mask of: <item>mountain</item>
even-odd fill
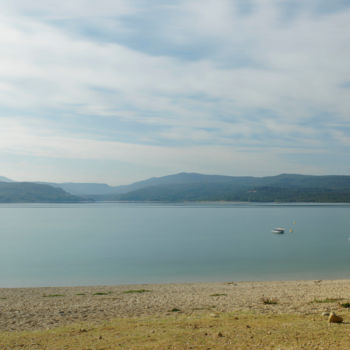
[[[115,190],[119,193],[125,193],[148,187],[153,186],[175,185],[186,184],[198,184],[221,183],[234,183],[238,185],[241,184],[252,183],[255,178],[253,177],[236,177],[220,175],[207,175],[195,173],[187,173],[183,172],[177,174],[160,177],[155,177],[142,181],[137,182],[130,185],[116,187]]]
[[[62,189],[72,194],[79,195],[95,196],[102,195],[116,195],[123,194],[149,187],[154,186],[166,185],[185,184],[212,183],[226,183],[234,181],[238,184],[252,182],[253,177],[235,177],[219,175],[206,175],[194,173],[186,173],[182,173],[160,177],[155,177],[145,180],[136,182],[128,185],[114,186],[98,183],[45,183]]]
[[[254,202],[350,202],[350,176],[318,176],[291,174],[284,174],[266,177],[240,177],[217,175],[208,175],[193,173],[181,173],[160,177],[156,177],[122,186],[110,186],[106,184],[92,183],[39,183],[17,182],[2,182],[0,177],[0,202],[70,202],[93,201],[163,201],[170,202],[193,201],[231,201]]]
[[[350,202],[350,191],[344,191],[325,189],[281,187],[265,186],[249,188],[245,186],[241,188],[224,184],[195,184],[191,185],[185,184],[165,186],[153,186],[134,191],[124,194],[118,195],[113,198],[109,197],[109,200],[132,201],[152,201],[171,202],[194,201],[223,201],[246,202],[321,202],[327,203],[334,202]]]
[[[110,186],[106,184],[100,183],[51,183],[39,182],[42,184],[46,184],[55,187],[60,188],[67,192],[71,194],[80,196],[83,195],[101,195],[117,193],[114,190],[115,187]]]
[[[57,203],[78,202],[85,201],[85,199],[72,195],[62,190],[62,189],[53,187],[48,185],[26,182],[0,182],[0,202],[3,203]]]
[[[229,180],[233,178],[229,176],[213,175],[205,175],[193,173],[181,173],[173,175],[169,175],[161,177],[155,177],[127,185],[115,186],[110,186],[106,184],[96,183],[44,183],[53,186],[61,188],[69,193],[77,195],[113,195],[122,194],[152,186],[196,183],[219,182],[231,181]]]
[[[350,176],[318,176],[291,174],[284,174],[267,177],[236,177],[216,175],[207,175],[192,173],[180,173],[158,178],[153,178],[125,186],[114,187],[114,193],[96,196],[92,196],[96,200],[146,201],[241,201],[264,202],[350,202]]]
[[[12,180],[6,177],[2,176],[0,176],[0,182],[14,182]]]

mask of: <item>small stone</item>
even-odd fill
[[[331,312],[329,316],[328,321],[330,323],[341,323],[343,322],[343,318],[339,316],[338,316],[333,312]]]
[[[251,326],[250,325],[246,325],[246,328],[251,328]]]
[[[210,316],[211,317],[215,317],[215,318],[219,317],[219,314],[215,313],[211,313]]]
[[[330,314],[330,312],[322,312],[321,316],[322,315],[323,316],[327,316],[327,318]]]
[[[223,337],[223,335],[220,331],[218,334],[218,337]]]

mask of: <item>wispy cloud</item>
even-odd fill
[[[133,179],[141,178],[155,168],[160,176],[177,170],[256,175],[263,174],[259,163],[269,164],[270,172],[333,172],[334,163],[327,163],[330,153],[339,154],[349,147],[350,98],[348,64],[350,58],[349,33],[350,7],[343,1],[286,1],[267,0],[255,1],[204,0],[200,1],[109,1],[37,1],[29,6],[25,0],[15,0],[0,5],[0,93],[0,155],[19,154],[41,158],[80,159],[104,159],[132,163],[137,172]],[[302,156],[315,153],[315,163],[306,167]],[[340,172],[347,172],[344,159],[338,156]],[[118,183],[119,179],[106,176],[106,181]],[[319,153],[324,154],[324,163],[319,162]],[[3,175],[12,176],[4,169]],[[291,163],[290,154],[296,155]]]

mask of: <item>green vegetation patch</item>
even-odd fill
[[[107,292],[97,292],[92,295],[96,296],[103,295],[109,295],[113,293],[110,291]]]
[[[137,293],[141,294],[142,293],[151,292],[151,290],[144,289],[140,289],[138,290],[131,290],[123,291],[123,294],[130,294]]]
[[[76,295],[79,296],[83,296],[87,294],[83,293],[77,293]]]
[[[177,308],[174,308],[169,311],[171,312],[181,312],[181,310]]]
[[[215,294],[211,294],[210,296],[215,297],[223,296],[227,296],[227,294],[225,293],[213,293]]]
[[[349,302],[341,304],[342,307],[346,308],[350,308],[350,303]]]
[[[55,297],[63,297],[66,295],[60,294],[47,294],[49,295],[44,294],[43,297],[50,297],[48,298]]]
[[[313,303],[331,303],[338,302],[344,299],[340,298],[326,298],[324,299],[314,299]]]

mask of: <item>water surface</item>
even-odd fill
[[[101,203],[97,204],[12,204],[0,205],[0,287],[75,285],[182,282],[191,281],[220,281],[298,279],[350,278],[350,205],[287,205],[219,204],[159,204]],[[285,235],[272,234],[271,229],[280,225],[288,229]]]

